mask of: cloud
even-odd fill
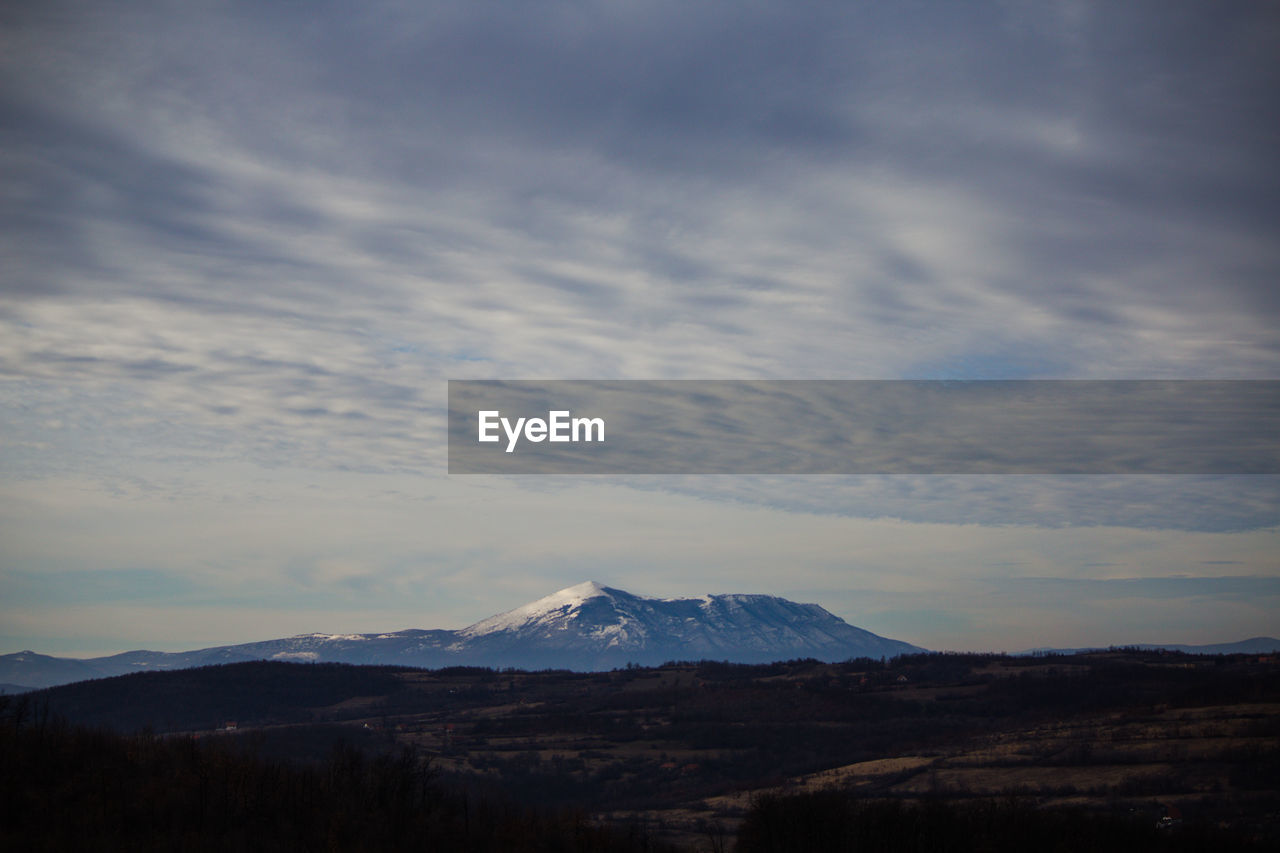
[[[85,299],[133,295],[169,304],[308,325],[342,339],[350,327],[322,320],[357,310],[379,330],[398,312],[413,340],[448,333],[496,356],[500,366],[571,376],[589,366],[613,375],[671,374],[696,364],[709,375],[889,376],[914,366],[1002,352],[1009,371],[1032,349],[1055,375],[1237,375],[1274,369],[1276,353],[1256,310],[1273,308],[1269,148],[1264,128],[1275,71],[1256,45],[1273,21],[1113,13],[1081,17],[1066,35],[1025,15],[829,6],[647,4],[644,9],[554,4],[524,10],[444,2],[414,11],[379,4],[353,14],[329,6],[301,30],[285,17],[247,5],[177,17],[140,6],[121,15],[36,13],[9,34],[9,104],[25,197],[13,250],[26,273],[10,278],[25,294],[78,292]],[[1221,39],[1210,52],[1187,37],[1208,25]],[[563,340],[575,342],[561,359],[547,356]],[[441,358],[426,375],[453,367]]]
[[[301,29],[285,15],[244,4],[174,16],[162,5],[108,15],[74,3],[24,11],[5,35],[7,83],[0,92],[11,130],[4,211],[13,291],[3,305],[5,376],[93,384],[118,380],[214,429],[233,411],[260,430],[305,430],[303,413],[361,412],[372,434],[404,419],[395,401],[423,404],[446,375],[647,377],[1273,376],[1280,354],[1272,328],[1275,206],[1266,121],[1277,75],[1262,48],[1275,17],[1262,11],[1242,19],[1191,6],[1182,15],[985,9],[969,13],[826,5],[560,5],[520,9],[440,2],[423,8],[325,6]],[[209,397],[201,407],[186,401],[193,386]],[[1190,35],[1215,31],[1213,49]]]

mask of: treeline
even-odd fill
[[[214,729],[226,721],[253,720],[260,724],[311,721],[315,710],[357,696],[394,696],[404,690],[399,674],[404,668],[333,663],[290,663],[270,661],[253,661],[168,671],[143,672],[64,685],[29,694],[36,702],[48,699],[59,714],[78,723],[129,732],[149,727],[157,731]]]
[[[352,746],[338,746],[325,764],[303,766],[266,760],[235,738],[192,739],[188,737],[129,736],[69,725],[25,698],[0,697],[0,850],[18,850],[351,851],[563,851],[567,853],[671,850],[640,831],[593,826],[580,812],[530,809],[490,794],[479,794],[441,785],[427,761],[408,749],[395,756],[368,756]]]
[[[991,655],[931,653],[898,657],[889,661],[862,659],[835,664],[798,660],[766,664],[689,663],[597,673],[499,671],[475,667],[453,667],[430,672],[436,689],[409,688],[405,669],[388,666],[247,662],[185,670],[135,674],[50,688],[33,695],[47,697],[56,710],[73,721],[128,732],[149,726],[158,731],[209,730],[231,719],[256,725],[320,722],[352,715],[405,716],[444,712],[461,714],[475,708],[523,700],[540,709],[526,720],[521,713],[476,733],[485,736],[536,735],[555,725],[624,740],[630,736],[628,715],[656,710],[691,732],[690,740],[701,746],[738,748],[724,724],[730,721],[763,724],[815,720],[858,724],[911,717],[928,719],[935,732],[954,725],[1039,714],[1050,716],[1142,707],[1280,701],[1280,672],[1241,656],[1212,658],[1135,652],[1128,655],[1018,658]],[[982,687],[921,701],[898,689],[929,686]],[[376,703],[350,715],[333,707],[352,697],[376,698]],[[677,670],[689,678],[649,688],[644,683]]]
[[[1026,851],[1089,851],[1093,853],[1159,851],[1174,853],[1269,850],[1274,848],[1243,833],[1204,824],[1171,823],[1161,828],[1149,814],[1109,814],[1067,809],[1041,809],[1015,798],[959,803],[934,800],[912,803],[895,800],[861,800],[844,792],[822,791],[799,794],[766,796],[756,799],[740,827],[736,853],[829,853],[833,851],[857,851],[861,853],[1019,853]]]

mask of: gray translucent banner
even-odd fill
[[[577,380],[465,381],[449,380],[448,459],[453,474],[1280,474],[1280,381],[1154,380],[1120,381],[847,381]]]

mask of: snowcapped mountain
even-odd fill
[[[879,636],[849,624],[815,604],[800,604],[771,595],[711,595],[690,599],[655,599],[590,582],[570,587],[520,607],[480,621],[462,630],[411,630],[374,634],[308,634],[275,640],[175,653],[137,651],[84,660],[60,659],[27,652],[0,656],[0,683],[40,687],[131,672],[172,669],[249,660],[284,660],[440,667],[452,665],[589,670],[608,669],[634,663],[649,666],[671,660],[713,659],[747,663],[806,657],[835,661],[856,657],[886,657],[923,650],[909,644]]]
[[[662,599],[645,597],[590,582],[562,590],[516,609],[485,619],[459,632],[469,651],[487,659],[503,659],[522,667],[565,666],[575,669],[605,669],[631,662],[648,665],[673,660],[705,659],[757,662],[803,657],[836,660],[865,656],[878,658],[923,650],[916,646],[879,636],[849,624],[815,604],[799,604],[782,598],[764,595],[709,595],[693,599]]]

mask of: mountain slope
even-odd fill
[[[855,627],[814,604],[801,604],[769,595],[709,595],[694,599],[657,599],[589,582],[564,589],[526,605],[480,621],[462,630],[411,630],[374,634],[310,634],[260,642],[173,653],[140,650],[86,660],[61,659],[27,652],[0,657],[0,682],[40,687],[140,671],[168,670],[251,660],[280,660],[436,667],[455,665],[588,670],[607,669],[631,663],[650,665],[672,660],[710,659],[749,663],[808,657],[834,662],[855,657],[889,657],[923,650]]]
[[[11,688],[5,692],[20,692],[26,689],[40,688],[100,677],[104,674],[90,661],[43,655],[28,650],[0,656],[0,682]]]

